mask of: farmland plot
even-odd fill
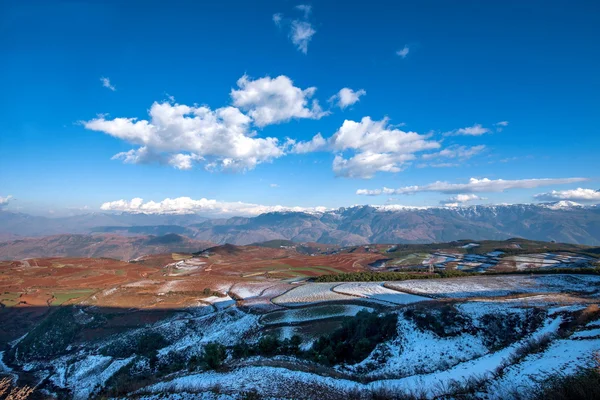
[[[317,306],[306,308],[278,311],[267,314],[261,318],[261,322],[266,325],[271,325],[285,323],[297,323],[331,318],[349,316],[354,316],[360,311],[364,310],[370,312],[374,310],[368,307],[353,305],[325,305],[323,306]]]
[[[429,300],[428,298],[401,292],[383,286],[383,282],[354,282],[352,283],[346,283],[332,288],[335,292],[382,302],[397,304],[407,304],[425,300]]]
[[[300,306],[314,303],[330,301],[346,301],[353,300],[353,297],[332,291],[332,288],[340,284],[338,283],[310,283],[295,288],[277,297],[272,299],[273,303],[289,307]]]

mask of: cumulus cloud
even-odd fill
[[[208,169],[223,169],[240,170],[251,169],[261,163],[268,162],[285,154],[276,137],[258,138],[249,128],[252,119],[234,107],[226,107],[213,110],[206,106],[189,106],[181,104],[165,102],[156,102],[150,107],[148,120],[138,120],[134,118],[121,118],[107,119],[104,115],[82,123],[86,129],[102,132],[140,147],[127,152],[118,154],[113,157],[129,163],[166,162],[177,168],[186,169],[191,166],[191,162],[206,159]]]
[[[283,19],[283,15],[280,13],[275,13],[277,14],[273,14],[272,19],[274,23],[278,26],[282,26],[281,25]]]
[[[475,125],[468,127],[457,129],[453,131],[445,132],[443,136],[480,136],[490,131],[489,129],[485,128],[480,124],[475,124]]]
[[[452,145],[438,152],[434,153],[423,154],[422,158],[426,160],[437,158],[448,158],[467,159],[472,157],[480,153],[486,149],[486,145],[481,145],[469,147],[467,146]]]
[[[318,133],[309,141],[299,142],[295,142],[293,139],[288,142],[291,146],[291,153],[301,154],[313,152],[326,150],[328,146],[327,142],[321,134],[322,133]]]
[[[175,168],[181,170],[188,170],[192,168],[195,161],[201,161],[205,158],[192,153],[188,154],[178,153],[180,154],[175,154],[169,157],[168,163]]]
[[[2,208],[8,205],[10,202],[13,196],[9,195],[5,197],[0,196],[0,208]]]
[[[343,109],[356,103],[359,101],[360,97],[366,95],[366,90],[362,89],[355,91],[349,88],[342,88],[338,93],[332,96],[329,100],[332,103],[336,105],[341,109]]]
[[[328,210],[324,207],[303,207],[269,206],[249,203],[237,202],[224,202],[212,199],[201,198],[196,200],[189,197],[181,197],[173,199],[168,198],[158,202],[152,201],[144,202],[142,198],[135,198],[131,200],[119,200],[102,203],[101,209],[107,211],[115,211],[135,213],[156,214],[186,214],[237,215],[258,215],[263,213],[272,212],[294,211],[299,212],[323,212]]]
[[[472,201],[479,200],[485,200],[485,198],[478,196],[474,194],[459,194],[441,202],[441,204],[447,207],[457,207],[461,205]]]
[[[100,80],[102,82],[102,86],[112,91],[116,91],[116,87],[115,86],[111,84],[110,79],[106,77],[101,77]]]
[[[266,77],[252,80],[244,74],[237,82],[239,89],[232,89],[231,94],[233,105],[247,112],[257,126],[262,127],[267,125],[280,123],[295,118],[319,119],[330,113],[322,111],[317,99],[309,103],[316,91],[315,86],[304,89],[295,86],[289,77],[282,75],[275,78]]]
[[[409,47],[405,45],[403,48],[397,51],[396,52],[397,55],[403,58],[406,58],[409,53]]]
[[[561,178],[553,179],[549,178],[537,179],[505,180],[501,179],[493,180],[486,178],[481,179],[471,178],[468,183],[461,183],[455,184],[443,181],[439,181],[423,186],[411,186],[395,189],[387,188],[371,190],[363,189],[357,190],[356,194],[373,196],[380,195],[389,195],[412,194],[423,192],[434,192],[451,194],[466,193],[491,192],[500,192],[512,189],[527,189],[539,187],[587,181],[589,178],[583,178],[576,177],[572,178]]]
[[[338,152],[333,163],[334,172],[339,176],[358,178],[371,178],[377,171],[388,172],[397,172],[401,171],[405,163],[414,159],[417,152],[439,148],[440,144],[436,141],[428,140],[428,135],[421,135],[415,132],[406,132],[390,127],[387,119],[375,122],[369,117],[364,117],[360,122],[345,120],[341,127],[329,140],[329,146],[333,151]],[[354,153],[348,158],[344,158],[343,152],[348,151]]]
[[[577,188],[578,189],[558,191],[554,190],[550,192],[537,194],[534,197],[539,200],[547,201],[566,200],[582,202],[600,202],[600,190]]]

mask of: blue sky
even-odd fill
[[[9,210],[58,215],[95,210],[164,212],[253,213],[271,210],[270,206],[334,208],[356,204],[398,204],[418,206],[514,203],[565,199],[588,203],[599,202],[600,99],[600,6],[594,1],[486,1],[352,2],[316,1],[310,3],[279,1],[168,2],[72,1],[2,2],[0,13],[0,63],[2,126],[0,137],[0,205]]]

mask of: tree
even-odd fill
[[[226,358],[226,347],[216,342],[210,342],[204,347],[201,358],[208,368],[212,369],[216,369],[220,367],[222,363]]]

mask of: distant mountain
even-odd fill
[[[22,239],[0,243],[0,260],[39,257],[106,257],[124,260],[129,260],[143,255],[176,252],[196,252],[214,246],[214,244],[205,242],[174,234],[170,234],[162,236],[143,236],[129,237],[111,234],[95,235],[71,234],[57,235]]]
[[[346,208],[319,214],[293,212],[264,214],[254,218],[234,218],[219,220],[211,220],[188,227],[197,229],[196,238],[217,243],[247,244],[257,242],[283,239],[298,242],[312,242],[345,245],[372,243],[414,243],[445,242],[468,238],[498,240],[514,237],[521,237],[534,240],[553,241],[594,245],[600,245],[600,209],[596,207],[566,206],[538,205],[519,205],[479,206],[452,208],[404,209],[394,210],[366,206]]]
[[[0,240],[2,235],[35,236],[81,233],[121,231],[133,234],[151,234],[184,233],[165,229],[159,229],[155,226],[170,226],[182,227],[187,225],[206,221],[206,218],[195,215],[168,215],[123,213],[119,214],[103,213],[98,212],[66,217],[50,218],[6,211],[0,211]],[[133,227],[151,227],[145,230],[140,228],[136,231]]]
[[[520,237],[528,239],[594,245],[600,245],[600,207],[594,206],[586,207],[576,203],[563,201],[554,203],[459,207],[451,208],[446,207],[416,208],[357,206],[319,213],[285,212],[268,213],[253,217],[235,217],[224,219],[201,219],[194,215],[177,215],[173,216],[134,214],[113,215],[104,214],[75,217],[71,220],[58,222],[52,219],[19,215],[19,223],[4,224],[6,212],[0,212],[0,235],[45,235],[50,230],[74,228],[76,233],[109,232],[130,235],[150,234],[161,235],[173,233],[206,242],[221,244],[227,243],[240,245],[277,240],[288,240],[296,242],[312,242],[324,244],[350,245],[372,243],[418,243],[445,242],[469,238],[480,240],[501,240],[513,237]]]

